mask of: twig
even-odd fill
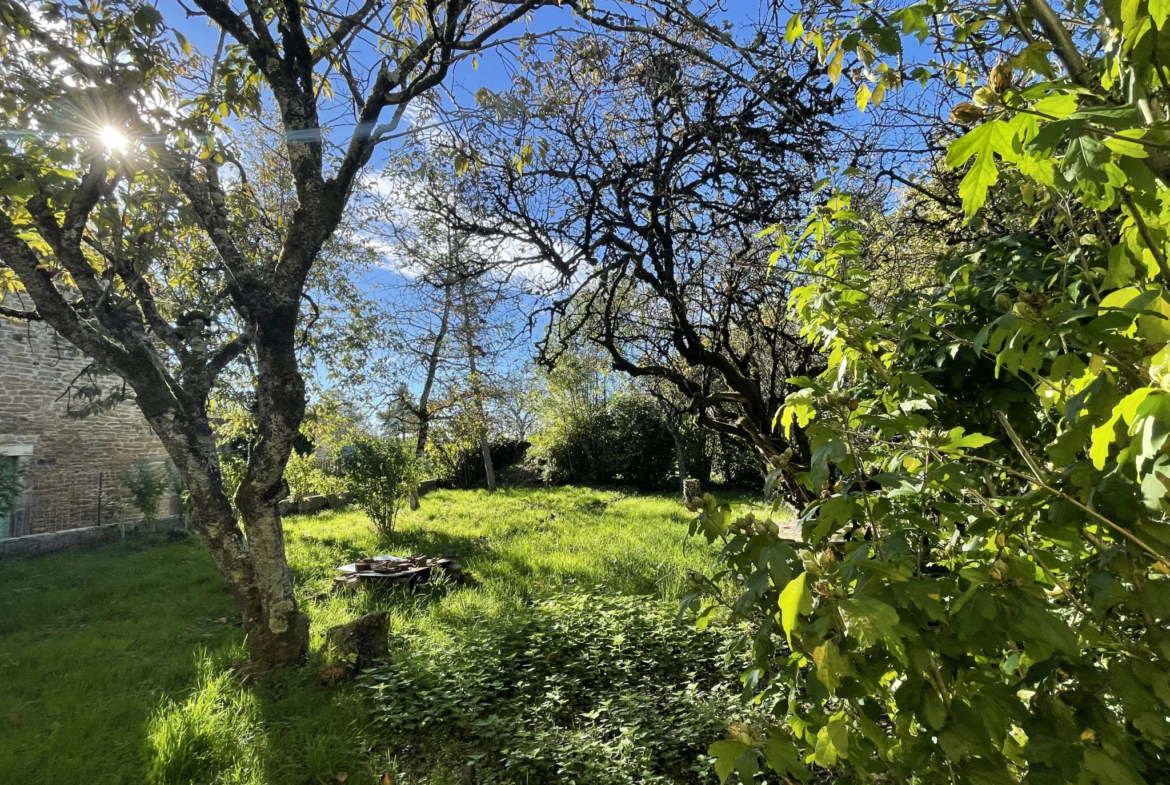
[[[1170,560],[1165,557],[1123,526],[1114,522],[1082,503],[1077,499],[1049,485],[1044,479],[1035,460],[1027,450],[1005,416],[1000,412],[996,412],[996,416],[1019,452],[1035,476],[1030,478],[987,459],[980,458],[976,456],[966,456],[972,460],[985,462],[1022,479],[1033,481],[1041,488],[1071,503],[1086,513],[1092,516],[1133,542],[1155,560],[1170,570]]]

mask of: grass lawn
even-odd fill
[[[626,768],[617,781],[701,781],[708,774],[690,746],[662,747],[650,734],[705,736],[726,721],[712,696],[722,652],[717,637],[672,623],[687,570],[710,570],[714,554],[696,541],[683,542],[689,515],[674,498],[569,488],[480,492],[434,492],[417,512],[404,512],[397,533],[382,541],[359,512],[330,513],[287,520],[287,546],[302,601],[312,620],[317,661],[325,629],[381,607],[392,611],[393,662],[359,684],[338,688],[320,684],[320,663],[244,685],[230,673],[244,653],[233,602],[197,540],[149,538],[0,565],[0,780],[15,783],[372,783],[387,771],[395,782],[458,782],[460,763],[477,760],[481,782],[602,781],[605,766]],[[330,592],[334,567],[357,556],[384,553],[458,556],[478,581],[472,588],[439,587],[425,594]]]

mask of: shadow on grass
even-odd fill
[[[32,784],[66,782],[95,777],[106,783],[134,785],[144,782],[149,757],[143,731],[161,696],[186,694],[197,681],[196,651],[239,643],[243,634],[230,620],[236,618],[235,607],[209,557],[194,538],[177,542],[166,536],[144,536],[104,546],[6,562],[0,565],[0,745],[0,780]]]
[[[233,785],[294,785],[343,781],[353,776],[355,782],[373,781],[376,757],[371,756],[372,742],[364,731],[368,709],[355,689],[323,686],[314,667],[272,673],[247,682],[235,674],[234,666],[242,662],[243,649],[225,650],[197,658],[198,680],[185,698],[161,700],[145,729],[150,758],[147,781],[152,785],[188,785],[192,783],[229,783]]]
[[[180,543],[133,539],[101,548],[0,565],[0,780],[45,785],[87,777],[114,785],[146,783],[153,765],[156,783],[216,782],[237,785],[302,785],[308,783],[377,781],[388,753],[369,732],[369,698],[358,689],[322,687],[314,669],[278,674],[244,684],[228,673],[243,657],[236,607],[205,551],[194,538]],[[664,574],[675,580],[688,565],[672,547],[686,515],[677,509],[584,488],[533,492],[436,496],[425,519],[417,515],[392,536],[379,537],[364,519],[345,512],[289,521],[287,540],[299,596],[312,616],[316,647],[323,629],[374,609],[395,610],[395,636],[450,640],[453,666],[484,653],[486,666],[512,683],[525,678],[503,659],[487,657],[488,650],[460,648],[478,628],[492,628],[516,641],[525,639],[511,618],[532,611],[533,637],[556,622],[556,615],[539,610],[542,600],[562,592],[656,595]],[[625,697],[610,689],[609,678],[590,689],[612,701],[607,711],[630,717],[636,724],[555,716],[556,729],[547,741],[582,766],[627,765],[634,772],[640,763],[615,759],[614,734],[627,726],[672,739],[675,708],[692,700],[659,690],[653,672],[642,669],[641,643],[627,667],[640,675]],[[331,593],[336,565],[379,553],[456,557],[482,583],[478,588],[437,587],[421,595],[398,592],[344,596]],[[557,684],[543,682],[551,690],[491,700],[501,711],[516,701],[542,706]],[[615,639],[620,631],[584,626],[596,633],[584,643],[557,644],[550,655]],[[509,732],[539,727],[541,715],[508,718]],[[444,698],[452,694],[441,664],[434,673]],[[651,727],[644,715],[658,711],[665,724]],[[407,755],[407,744],[380,737],[395,744],[394,754]],[[466,749],[483,748],[483,738],[472,735]],[[702,726],[703,709],[683,713]],[[428,731],[417,740],[447,746]],[[662,756],[639,741],[631,749]],[[600,703],[577,707],[590,713],[602,709]],[[548,772],[539,760],[530,771]]]

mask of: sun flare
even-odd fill
[[[100,140],[107,149],[118,151],[124,150],[128,142],[127,137],[118,129],[111,126],[107,126],[102,129],[100,133]]]

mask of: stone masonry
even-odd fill
[[[141,461],[155,472],[166,472],[167,455],[131,399],[120,403],[111,410],[76,417],[85,402],[76,391],[96,380],[106,393],[121,381],[108,375],[92,379],[85,373],[91,362],[46,325],[34,322],[26,323],[0,318],[0,459],[10,471],[14,462],[21,477],[22,492],[8,521],[0,520],[0,537],[26,535],[139,520],[142,514],[135,508],[125,484],[126,471]],[[177,497],[169,489],[157,512],[161,518],[177,512]]]

